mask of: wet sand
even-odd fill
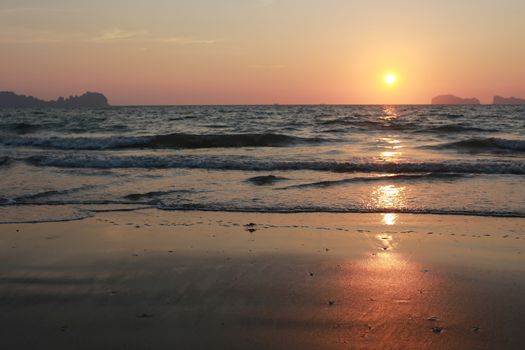
[[[524,349],[525,345],[522,329],[525,322],[525,219],[419,215],[346,214],[270,214],[146,211],[100,214],[96,217],[74,222],[0,225],[0,338],[4,349],[388,349]]]

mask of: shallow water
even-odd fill
[[[0,109],[0,204],[2,208],[2,222],[20,221],[25,207],[31,213],[36,205],[55,206],[57,210],[46,210],[37,220],[51,220],[83,217],[87,204],[91,210],[134,206],[159,208],[167,210],[218,210],[280,212],[386,212],[461,214],[488,216],[525,216],[525,106],[186,106],[182,107],[117,107],[96,110],[24,109]]]

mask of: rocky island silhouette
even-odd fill
[[[431,102],[431,104],[436,105],[477,105],[481,104],[480,100],[476,98],[461,98],[454,95],[448,94],[450,95],[441,95],[433,98]]]
[[[45,101],[32,96],[20,95],[10,91],[0,91],[0,108],[39,108],[43,107],[66,108],[101,108],[110,106],[107,98],[103,94],[96,92],[87,92],[79,96],[71,96],[67,98],[60,97],[56,100],[50,101]]]
[[[493,104],[498,105],[518,105],[525,104],[525,99],[521,98],[514,97],[510,97],[494,96],[493,100]]]
[[[431,102],[432,105],[477,105],[481,104],[480,100],[476,98],[463,98],[450,94],[445,95],[440,95],[433,98]],[[514,97],[510,97],[494,96],[492,105],[518,105],[525,104],[525,99]]]

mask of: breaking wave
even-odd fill
[[[236,208],[229,205],[211,205],[187,204],[171,205],[157,205],[157,209],[163,210],[182,211],[202,211],[239,212],[274,213],[360,213],[364,214],[383,213],[410,214],[443,215],[473,216],[490,217],[506,217],[525,218],[525,212],[521,211],[507,211],[459,210],[429,209],[403,208],[398,209],[392,208],[340,208],[317,206],[304,206],[306,207],[297,206],[292,208],[276,207],[263,207],[261,206],[249,208]]]
[[[493,138],[473,138],[465,140],[443,144],[435,146],[431,146],[428,148],[460,150],[465,150],[474,153],[488,152],[497,153],[525,152],[525,140],[517,140],[498,138],[491,137]]]
[[[477,160],[471,161],[411,162],[396,163],[392,162],[348,162],[326,161],[289,161],[267,160],[263,158],[227,156],[176,155],[170,156],[127,156],[78,154],[74,156],[68,155],[40,155],[18,160],[25,161],[37,166],[47,166],[71,168],[92,168],[101,169],[124,168],[177,168],[200,169],[229,170],[260,171],[295,170],[306,170],[340,172],[373,172],[395,174],[418,173],[454,173],[459,174],[463,173],[482,174],[510,174],[521,175],[525,174],[525,161],[512,160],[490,161]]]
[[[14,133],[23,134],[34,132],[40,129],[41,127],[40,125],[36,125],[22,122],[18,122],[16,123],[12,123],[4,124],[0,125],[1,129],[14,132]]]
[[[66,150],[100,150],[123,149],[140,148],[163,149],[163,148],[172,149],[224,148],[247,147],[283,147],[295,144],[305,144],[318,143],[329,140],[318,138],[307,138],[268,133],[256,134],[218,134],[202,135],[179,133],[173,133],[164,135],[148,136],[126,137],[88,138],[38,138],[28,137],[6,138],[0,141],[1,144],[8,146],[23,146],[47,148]]]
[[[407,174],[366,177],[357,177],[339,180],[329,181],[323,181],[311,183],[295,185],[282,188],[280,189],[296,189],[316,187],[321,188],[336,186],[355,183],[377,182],[386,181],[392,182],[393,181],[421,181],[436,180],[447,181],[456,180],[468,177],[466,174],[446,173],[428,173],[424,174]]]
[[[278,182],[283,181],[289,180],[288,178],[271,175],[266,175],[268,176],[260,176],[252,177],[246,180],[246,182],[252,183],[252,184],[260,186],[267,185],[272,185]]]
[[[494,129],[486,129],[475,127],[458,124],[447,124],[449,125],[444,125],[420,129],[415,132],[420,133],[452,133],[473,132],[498,132]]]

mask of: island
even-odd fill
[[[494,96],[493,103],[495,105],[520,105],[525,104],[525,99],[513,97],[508,97],[508,98],[500,96]]]
[[[44,107],[65,108],[98,108],[109,107],[108,99],[102,93],[92,92],[87,92],[79,96],[71,96],[67,98],[60,97],[56,100],[52,101],[45,101],[31,96],[19,95],[10,91],[0,91],[0,108],[40,108]]]
[[[441,96],[434,97],[431,102],[432,105],[478,105],[480,104],[480,100],[476,98],[462,98],[452,95],[439,95]]]

